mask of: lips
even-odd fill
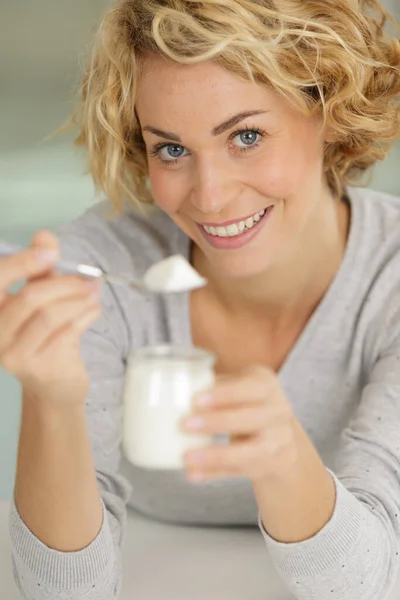
[[[254,239],[267,223],[275,205],[271,205],[263,211],[260,211],[252,216],[240,221],[232,221],[225,225],[217,224],[197,224],[198,227],[204,238],[214,247],[220,249],[236,249],[242,247]]]
[[[202,223],[202,226],[208,234],[219,237],[234,237],[240,235],[247,230],[251,229],[254,225],[262,219],[265,214],[266,208],[248,217],[239,221],[232,221],[225,224],[217,224],[214,226],[210,226]]]
[[[244,221],[253,216],[256,213],[253,213],[246,216],[241,219],[232,219],[225,222],[219,222],[221,223],[213,222],[197,222],[198,225],[206,226],[211,227],[216,227],[220,226],[221,227],[225,227],[231,224],[238,223],[242,220]],[[265,210],[270,207],[267,207],[264,209],[261,210]],[[262,211],[257,211],[260,212]]]

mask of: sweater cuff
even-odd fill
[[[299,578],[318,575],[338,563],[352,548],[361,534],[362,519],[362,507],[359,501],[345,487],[332,472],[328,470],[334,481],[336,489],[336,500],[333,514],[329,522],[313,537],[305,541],[293,543],[282,543],[275,540],[266,532],[259,516],[259,524],[273,563],[280,572],[287,577]]]
[[[9,518],[9,526],[14,557],[18,565],[23,565],[38,582],[38,584],[66,590],[84,587],[98,580],[115,560],[115,554],[114,545],[104,504],[102,502],[103,514],[102,527],[94,541],[88,547],[76,552],[62,552],[51,549],[45,545],[30,531],[21,518],[13,500],[12,500]]]

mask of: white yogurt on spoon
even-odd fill
[[[207,280],[199,275],[199,274],[182,255],[174,255],[151,266],[146,273],[143,280],[147,288],[152,291],[163,293],[185,292],[194,290],[202,287],[207,284]]]

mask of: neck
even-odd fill
[[[252,314],[276,323],[287,320],[288,315],[311,314],[326,292],[340,265],[344,254],[348,235],[350,212],[347,201],[330,198],[326,201],[320,202],[298,242],[285,257],[266,272],[246,279],[224,278],[214,270],[204,254],[196,246],[193,251],[193,263],[202,275],[208,279],[209,284],[206,289],[223,308],[231,314],[239,315]]]

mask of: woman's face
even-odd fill
[[[306,118],[281,97],[263,86],[241,80],[212,62],[183,66],[152,56],[146,60],[140,84],[136,108],[147,150],[150,180],[154,200],[193,241],[200,249],[214,268],[224,277],[252,277],[264,272],[284,258],[299,243],[313,214],[317,210],[327,193],[323,169],[324,134],[319,118]]]

